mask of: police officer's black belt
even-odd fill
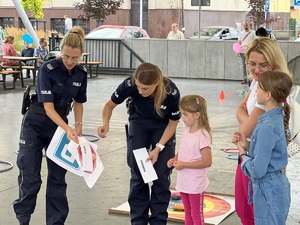
[[[29,110],[38,114],[46,114],[46,112],[43,106],[38,105],[31,103],[29,107]],[[59,115],[63,117],[68,115],[69,113],[69,109],[70,111],[69,105],[64,107],[59,108],[55,108],[55,110]]]
[[[46,114],[46,112],[44,108],[40,106],[34,104],[30,104],[29,109],[30,111],[40,114]]]

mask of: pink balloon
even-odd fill
[[[241,49],[242,51],[240,44],[236,43],[234,44],[233,45],[233,51],[238,54],[241,53]]]

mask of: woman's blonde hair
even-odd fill
[[[132,77],[133,82],[133,84],[135,79],[139,81],[141,83],[145,85],[152,85],[158,83],[158,84],[153,94],[154,94],[154,105],[156,113],[161,117],[163,117],[162,113],[160,108],[162,103],[165,99],[168,93],[167,88],[169,84],[169,79],[163,75],[163,74],[159,67],[153,64],[146,62],[138,66],[135,72]]]
[[[65,36],[62,41],[61,48],[62,50],[64,46],[68,46],[72,48],[79,48],[83,54],[84,50],[84,33],[83,29],[79,26],[75,26],[69,30]]]
[[[182,97],[179,103],[179,106],[181,110],[191,113],[195,113],[199,112],[200,113],[200,117],[199,122],[200,127],[202,127],[206,129],[210,136],[211,139],[212,137],[211,130],[210,126],[209,121],[207,110],[207,104],[205,100],[202,96],[198,95],[187,95],[183,97]]]
[[[250,53],[252,52],[256,52],[264,55],[269,65],[272,66],[274,71],[281,71],[287,74],[292,77],[292,75],[289,70],[287,64],[286,60],[279,46],[276,42],[271,39],[267,37],[261,37],[254,39],[252,43],[249,45],[247,50],[245,54],[246,62],[248,62]]]

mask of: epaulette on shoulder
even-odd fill
[[[167,93],[174,95],[172,96],[176,96],[180,93],[179,92],[177,88],[174,84],[170,82],[170,83],[166,88]]]
[[[85,66],[80,64],[78,64],[77,68],[87,73],[87,70]]]
[[[130,78],[128,79],[127,79],[126,83],[126,87],[132,87],[133,86],[132,79]]]
[[[51,71],[58,67],[58,64],[56,60],[52,60],[48,62],[47,61],[45,67],[47,71]]]

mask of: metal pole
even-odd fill
[[[184,0],[182,0],[182,27],[185,27],[184,22]]]
[[[33,28],[32,25],[29,20],[27,15],[26,15],[25,11],[22,6],[20,0],[13,0],[13,2],[16,7],[16,9],[18,13],[24,24],[25,28],[26,28],[33,39],[35,45],[38,46],[39,46],[39,40],[36,33]]]
[[[201,5],[202,1],[201,3],[202,0],[199,0],[199,28],[198,37],[200,41],[200,39],[201,33],[200,35],[201,31],[200,33],[201,27]]]
[[[143,25],[143,0],[140,0],[140,26],[142,29]]]

